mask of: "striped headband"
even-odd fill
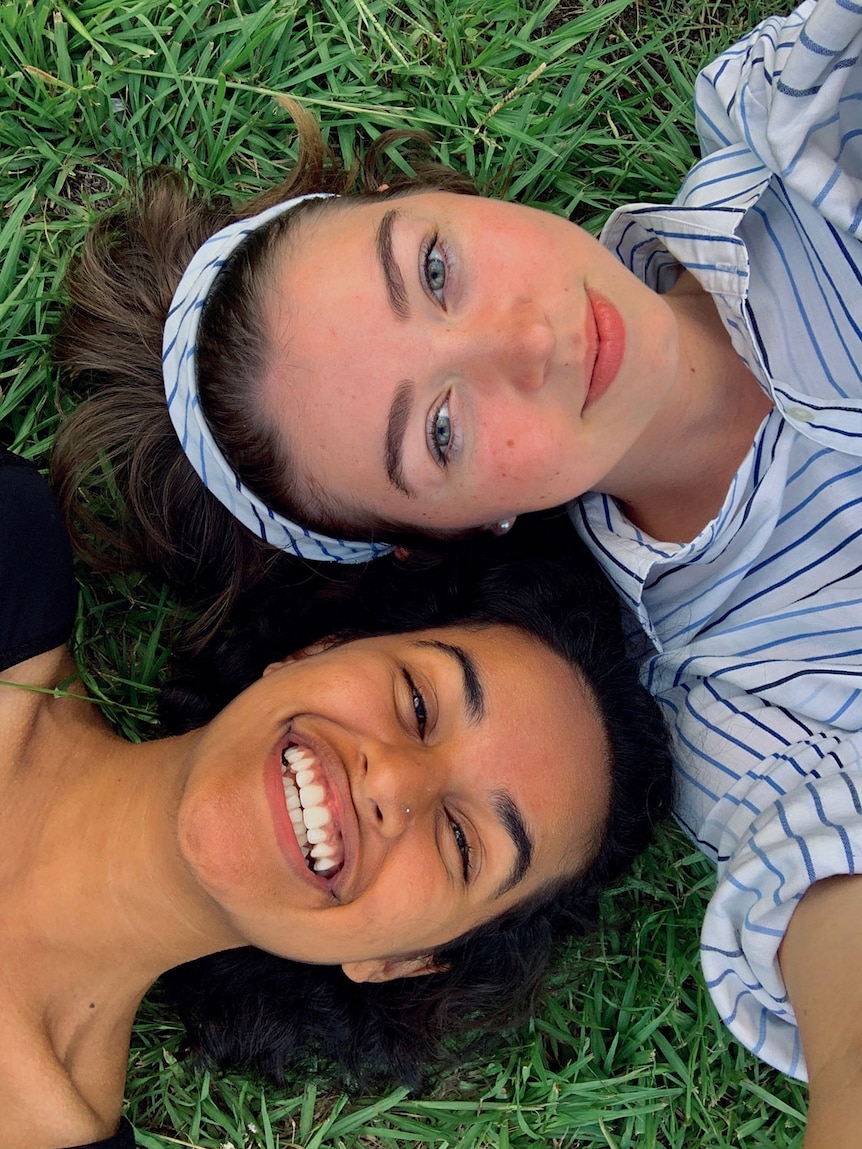
[[[282,202],[250,218],[230,224],[205,241],[192,258],[174,294],[164,328],[162,361],[164,382],[169,414],[185,455],[208,490],[242,523],[260,538],[291,554],[307,559],[351,563],[370,561],[393,550],[389,545],[335,539],[300,526],[270,508],[241,481],[218,447],[201,409],[197,378],[196,347],[200,317],[215,279],[229,257],[253,231],[306,200],[316,198],[330,198],[324,193],[311,193]]]

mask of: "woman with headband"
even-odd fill
[[[227,587],[238,566],[252,580],[267,560],[256,538],[278,539],[277,514],[328,536],[322,543],[291,527],[285,549],[348,559],[356,541],[413,548],[419,536],[455,540],[471,529],[505,531],[516,515],[567,501],[573,522],[637,619],[644,645],[643,677],[675,728],[679,819],[720,870],[701,939],[706,978],[721,1015],[741,1041],[775,1066],[812,1080],[813,1145],[846,1099],[862,1091],[855,962],[862,940],[846,925],[862,918],[856,870],[862,863],[862,536],[862,316],[862,9],[850,0],[808,0],[789,16],[768,19],[701,74],[696,95],[704,155],[671,205],[637,204],[614,213],[599,242],[551,214],[467,195],[433,174],[370,196],[302,200],[267,222],[253,214],[241,244],[228,231],[215,241],[224,267],[211,286],[179,292],[185,309],[170,315],[173,294],[196,249],[228,219],[197,210],[193,224],[174,231],[183,209],[164,190],[140,227],[127,216],[102,226],[87,255],[89,283],[78,277],[60,356],[69,368],[100,371],[111,385],[61,449],[65,501],[78,488],[94,423],[124,410],[120,381],[141,387],[146,359],[153,427],[149,441],[128,443],[145,425],[137,414],[104,449],[121,452],[141,547],[186,578],[191,558]],[[148,299],[161,301],[128,335],[132,302],[100,312],[130,246],[150,231],[150,249],[133,265]],[[199,400],[224,479],[217,506],[193,472],[213,483],[212,461],[194,429]],[[307,147],[289,195],[331,190]],[[263,504],[243,511],[256,536],[221,512],[250,489]],[[837,1126],[857,1144],[859,1115],[851,1105]],[[181,432],[175,444],[165,407],[155,417],[165,387]],[[153,473],[158,506],[148,509],[141,478]],[[164,381],[156,353],[165,335],[169,358]],[[157,522],[169,502],[168,548]],[[117,337],[129,359],[115,371]]]
[[[132,1130],[120,1118],[132,1018],[143,995],[159,974],[176,965],[165,986],[201,1054],[224,1065],[254,1067],[279,1078],[290,1064],[323,1054],[361,1085],[394,1078],[415,1085],[447,1036],[459,1029],[507,1029],[529,1010],[554,939],[582,931],[595,915],[598,891],[646,845],[653,821],[668,804],[670,763],[661,718],[623,651],[615,596],[591,568],[572,578],[579,554],[537,563],[516,551],[493,555],[487,545],[403,585],[384,568],[367,574],[354,598],[326,602],[294,622],[291,646],[267,619],[257,643],[221,643],[210,692],[230,699],[240,680],[251,685],[201,726],[201,699],[182,692],[172,710],[187,732],[143,744],[128,743],[109,728],[82,688],[64,643],[74,619],[75,595],[67,537],[38,472],[16,456],[0,456],[0,587],[0,739],[5,750],[0,767],[0,1017],[0,1145],[3,1149],[132,1148]]]

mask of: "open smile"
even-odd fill
[[[310,871],[328,879],[335,877],[344,866],[345,853],[342,834],[333,813],[333,804],[320,763],[310,749],[291,744],[281,752],[281,773],[285,804],[297,842]]]

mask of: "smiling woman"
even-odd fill
[[[67,539],[37,473],[20,459],[3,454],[0,465],[4,512],[0,566],[3,600],[0,723],[6,753],[0,766],[0,969],[0,1007],[6,1040],[0,1055],[0,1148],[45,1149],[103,1139],[125,1146],[129,1131],[117,1135],[132,1018],[144,992],[167,969],[166,989],[188,1021],[192,1040],[210,1059],[277,1072],[309,1053],[330,1054],[357,1082],[396,1077],[416,1085],[446,1036],[461,1029],[509,1027],[529,1009],[554,938],[582,930],[594,916],[598,891],[643,848],[668,799],[668,760],[662,723],[624,655],[615,606],[593,573],[573,581],[568,561],[526,562],[515,537],[493,558],[484,544],[420,577],[376,567],[340,598],[332,591],[293,622],[290,644],[259,600],[253,606],[260,643],[230,635],[197,667],[193,681],[210,680],[222,698],[249,684],[210,721],[163,740],[131,745],[112,732],[84,694],[62,640],[71,625],[74,602]]]
[[[314,683],[315,708],[301,714],[269,753],[267,802],[276,831],[267,856],[276,871],[285,853],[301,894],[299,948],[309,963],[342,956],[338,976],[331,967],[282,961],[258,949],[232,951],[176,969],[162,981],[204,1059],[224,1065],[249,1064],[278,1075],[293,1060],[323,1051],[353,1079],[366,1085],[394,1077],[417,1084],[425,1064],[447,1055],[441,1042],[455,1031],[508,1029],[530,1009],[554,939],[583,932],[595,918],[597,894],[643,846],[648,826],[668,799],[665,754],[660,727],[623,654],[615,605],[587,566],[571,533],[558,521],[517,530],[507,540],[479,540],[423,575],[375,564],[349,593],[332,593],[287,623],[279,590],[268,604],[256,592],[231,628],[165,696],[167,725],[181,731],[215,713],[236,686],[252,680],[286,643],[285,630],[305,644],[302,656],[270,669],[266,689],[289,666],[296,685]],[[186,824],[209,818],[231,842],[249,841],[231,796],[242,786],[241,774],[220,735],[224,765],[216,792],[200,782],[187,792]],[[266,889],[266,869],[234,881],[220,852],[187,849],[215,885],[232,891],[234,912],[248,920]],[[312,851],[320,820],[335,863],[315,885]],[[309,642],[326,627],[354,640],[347,646]],[[322,887],[333,895],[320,905],[308,903]],[[248,939],[271,948],[273,939],[255,935]],[[254,706],[254,730],[266,711]]]
[[[455,627],[377,638],[316,650],[277,666],[212,723],[191,752],[178,815],[179,848],[186,863],[248,941],[306,962],[341,964],[351,977],[380,980],[434,968],[427,955],[444,943],[584,869],[595,853],[610,803],[609,747],[596,703],[581,678],[559,657],[517,629],[489,628],[471,632]],[[250,756],[263,762],[264,784],[248,771]]]

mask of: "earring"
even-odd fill
[[[515,521],[515,517],[499,521],[492,529],[493,533],[499,536],[504,535],[510,531]]]

